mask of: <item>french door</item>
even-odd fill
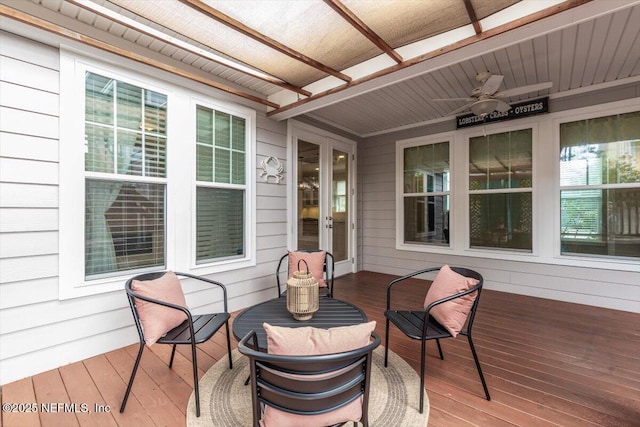
[[[293,155],[297,160],[292,174],[295,178],[294,207],[293,211],[294,233],[288,245],[298,249],[323,249],[332,253],[335,260],[335,275],[340,275],[355,271],[355,262],[354,168],[355,142],[295,128],[293,142]]]

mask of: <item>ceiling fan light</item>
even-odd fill
[[[489,114],[495,110],[498,104],[498,100],[494,99],[483,99],[478,101],[471,106],[471,110],[473,114],[480,117],[484,117]]]

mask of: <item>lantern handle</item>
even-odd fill
[[[297,264],[298,271],[303,271],[300,268],[300,262],[304,262],[304,263],[306,266],[306,273],[309,274],[309,268],[308,264],[305,259],[302,259],[298,260],[298,266]]]

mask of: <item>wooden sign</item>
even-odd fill
[[[461,116],[457,116],[456,121],[456,127],[457,129],[499,121],[511,120],[538,114],[547,113],[548,111],[548,97],[526,101],[521,103],[513,104],[511,109],[506,112],[493,111],[493,112],[484,117],[477,116],[471,113]]]

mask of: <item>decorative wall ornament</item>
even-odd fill
[[[268,183],[269,177],[275,178],[277,184],[279,183],[283,176],[284,171],[284,167],[277,158],[273,156],[270,156],[265,159],[261,161],[260,166],[262,170],[261,176],[264,177],[264,181]]]

